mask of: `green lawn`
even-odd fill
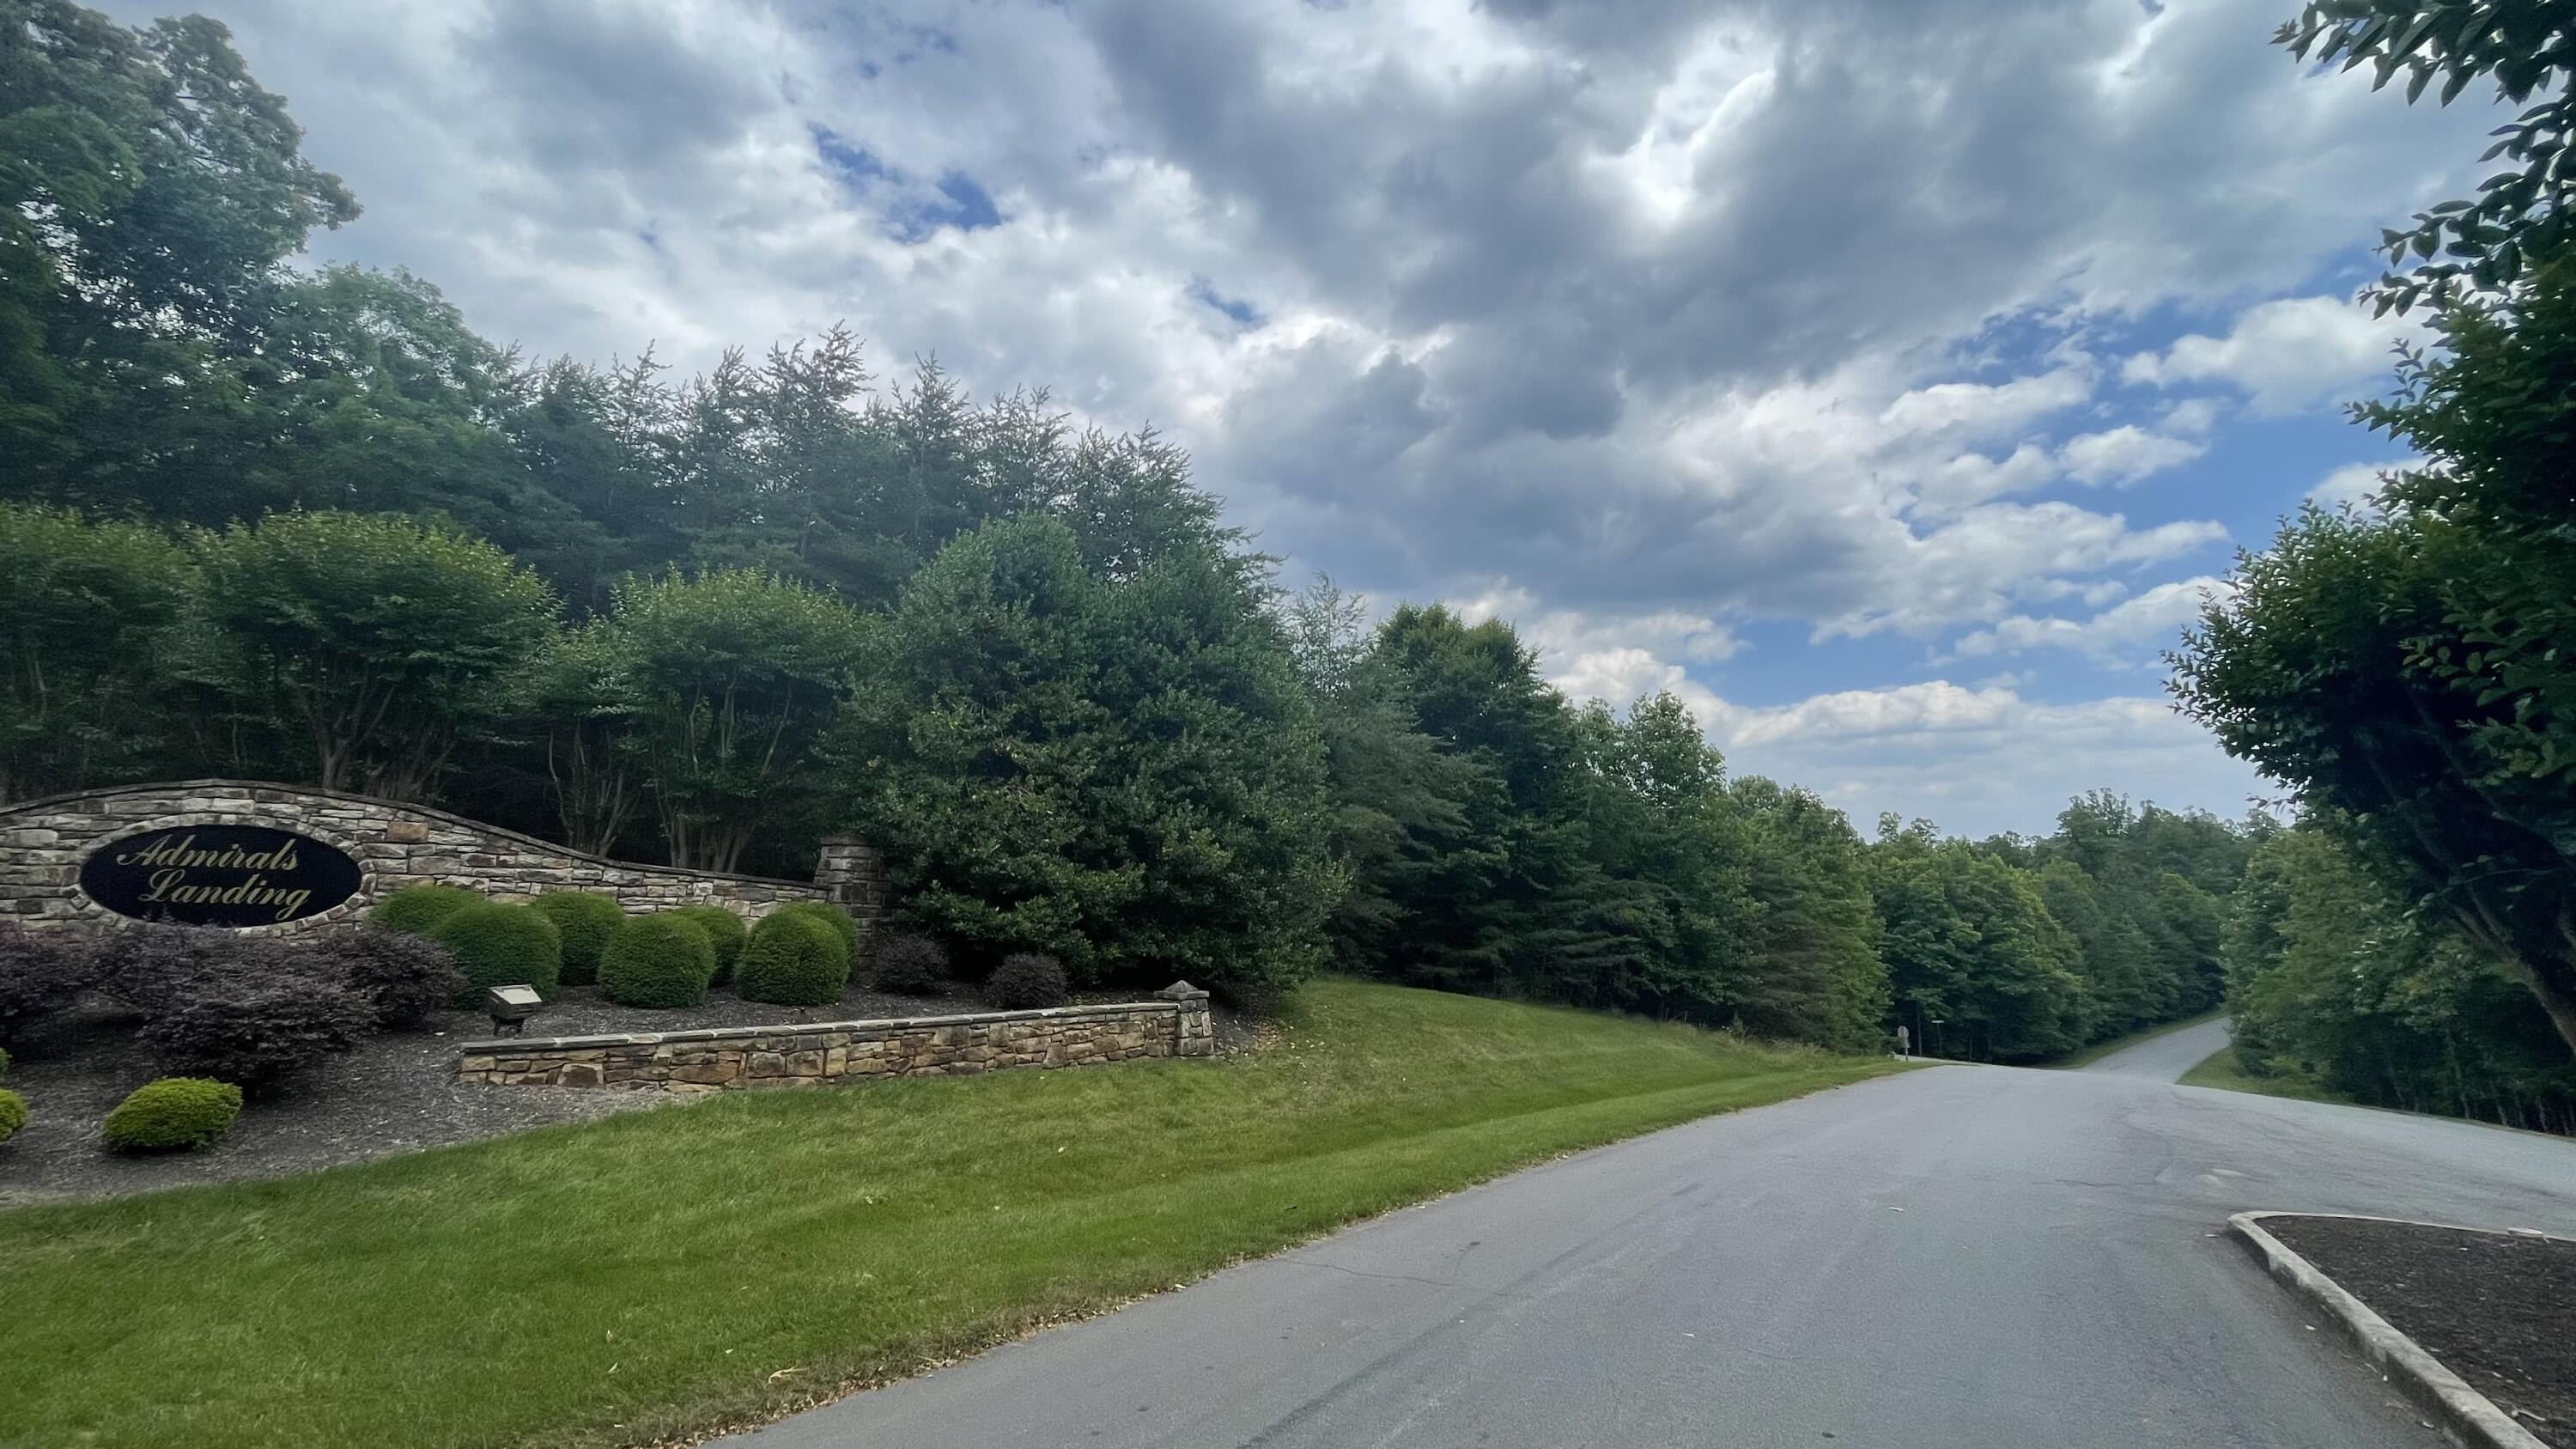
[[[881,1083],[802,1093],[747,1093],[273,1182],[178,1190],[115,1202],[0,1212],[0,1444],[189,1445],[616,1445],[764,1418],[849,1385],[899,1375],[1567,1150],[1887,1072],[1894,1063],[1746,1045],[1695,1030],[1342,981],[1314,983],[1289,1008],[1284,1042],[1251,1057]]]
[[[2218,1051],[2187,1072],[2179,1081],[2184,1084],[2326,1103],[2349,1104],[2353,1100],[2303,1075],[2256,1076],[2242,1069],[2232,1046]]]

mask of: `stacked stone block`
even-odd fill
[[[459,1080],[484,1084],[650,1088],[688,1095],[727,1089],[794,1088],[881,1077],[974,1075],[998,1070],[1079,1066],[1158,1057],[1212,1055],[1215,1040],[1206,993],[1181,982],[1154,1001],[933,1017],[575,1037],[508,1039],[470,1043],[459,1048]]]

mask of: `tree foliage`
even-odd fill
[[[2566,160],[2572,118],[2566,88],[2576,73],[2576,4],[2556,0],[2314,0],[2274,37],[2298,59],[2321,66],[2340,61],[2343,71],[2371,65],[2376,89],[2404,74],[2406,99],[2414,103],[2439,79],[2438,102],[2446,107],[2480,77],[2493,79],[2498,99],[2516,105],[2544,97],[2492,133],[2498,138],[2481,160],[2505,159],[2509,166],[2484,178],[2474,197],[2445,201],[2415,215],[2410,228],[2383,230],[2380,244],[2393,269],[2376,287],[2379,311],[2409,309],[2421,299],[2442,307],[2516,282],[2532,263],[2555,253],[2566,239],[2576,171]]]
[[[1280,985],[1303,978],[1321,957],[1317,930],[1339,887],[1326,855],[1321,743],[1275,624],[1237,566],[1210,547],[1175,547],[1122,578],[1086,562],[1077,533],[1052,518],[991,523],[954,541],[913,579],[868,651],[838,750],[853,822],[888,851],[890,873],[913,918],[993,957],[1019,947],[1059,955],[1077,980],[1204,978]]]
[[[624,743],[641,762],[641,778],[657,809],[673,864],[732,871],[764,822],[800,808],[821,788],[817,748],[838,710],[866,629],[857,611],[821,590],[760,572],[728,568],[685,578],[677,573],[621,586],[614,596],[613,626],[619,638],[610,695],[634,728]]]
[[[2226,927],[2228,998],[2237,1061],[2254,1075],[2307,1077],[2366,1103],[2468,1116],[2564,1132],[2576,1131],[2576,1068],[2545,1021],[2528,1009],[2527,994],[2495,958],[2471,945],[2440,918],[2410,912],[2326,829],[2306,828],[2276,833],[2259,848]]]
[[[2051,913],[2032,873],[1962,840],[1938,838],[1924,821],[1905,827],[1887,815],[1871,853],[1874,894],[1882,924],[1881,945],[1900,1024],[1911,1025],[1918,1046],[1938,1053],[1997,1060],[2034,1060],[2066,1052],[2087,1041],[2080,943]]]
[[[2232,751],[2292,786],[2409,897],[2446,914],[2459,931],[2520,975],[2573,1050],[2576,1043],[2576,702],[2566,661],[2576,658],[2576,610],[2563,581],[2576,575],[2576,518],[2562,483],[2576,459],[2566,422],[2576,398],[2576,268],[2552,263],[2506,308],[2460,306],[2441,316],[2442,353],[2409,359],[2396,400],[2357,410],[2359,418],[2417,447],[2426,462],[2391,479],[2378,514],[2304,509],[2264,552],[2241,556],[2231,594],[2213,603],[2176,658],[2175,693]]]
[[[286,722],[307,744],[314,783],[401,799],[428,796],[463,733],[504,712],[498,681],[551,630],[556,600],[532,572],[486,542],[407,520],[338,513],[286,513],[203,537],[197,553],[203,583],[196,598],[209,652],[201,662],[207,678],[257,718]]]
[[[197,586],[186,550],[155,530],[137,524],[88,524],[71,511],[0,504],[0,750],[0,802],[132,776],[153,764],[164,733],[154,725],[165,716],[167,681],[177,671],[170,644]]]

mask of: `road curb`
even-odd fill
[[[2549,1449],[2546,1444],[2510,1418],[2500,1408],[2303,1257],[2264,1229],[2262,1220],[2277,1217],[2354,1216],[2263,1211],[2230,1215],[2229,1229],[2270,1274],[2323,1312],[2372,1364],[2376,1366],[2420,1408],[2431,1414],[2447,1438],[2467,1449]]]

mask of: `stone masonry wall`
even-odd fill
[[[131,835],[173,826],[246,825],[294,831],[338,848],[358,861],[363,879],[355,896],[328,911],[282,924],[241,928],[264,934],[299,932],[353,917],[391,891],[427,881],[462,886],[505,900],[524,900],[543,890],[570,888],[607,892],[635,913],[713,902],[754,919],[787,900],[826,900],[846,905],[865,927],[884,912],[884,872],[875,851],[845,836],[826,839],[813,883],[628,863],[593,855],[433,809],[320,789],[241,781],[199,780],[98,789],[26,802],[0,810],[0,920],[35,926],[128,923],[88,898],[77,884],[80,864],[96,848]]]
[[[1215,1043],[1206,993],[1183,983],[1167,988],[1156,1001],[933,1017],[557,1038],[508,1038],[466,1044],[459,1048],[459,1080],[504,1085],[655,1088],[685,1095],[733,1089],[807,1087],[874,1077],[964,1075],[1024,1067],[1061,1067],[1159,1057],[1212,1055]]]

